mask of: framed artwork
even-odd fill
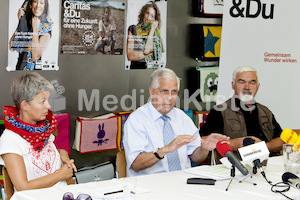
[[[190,32],[191,52],[191,56],[197,60],[206,61],[218,61],[220,56],[221,36],[222,30],[222,26],[220,25],[208,24],[190,24]]]

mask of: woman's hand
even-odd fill
[[[67,164],[63,164],[63,166],[56,172],[60,173],[61,177],[61,180],[66,180],[70,179],[73,175],[73,169],[68,166]]]
[[[150,53],[154,54],[152,53],[154,50],[153,43],[153,39],[156,28],[158,28],[158,21],[156,20],[157,21],[153,21],[151,25],[151,29],[147,38],[147,39],[144,50],[144,55],[149,56]]]
[[[24,16],[25,12],[24,13],[24,8],[19,8],[17,15],[18,19],[20,20],[21,17]]]
[[[156,20],[152,22],[151,26],[151,30],[155,30],[158,26],[158,21]]]
[[[74,160],[69,158],[69,156],[66,150],[62,149],[59,149],[59,151],[61,159],[63,165],[67,165],[70,169],[71,167],[73,171],[76,172],[77,172],[77,169],[74,163]]]
[[[62,163],[65,164],[70,168],[72,168],[74,172],[77,172],[77,169],[74,163],[74,160],[72,159],[70,159]]]

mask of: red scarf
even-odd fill
[[[16,107],[10,106],[4,106],[4,110],[3,113],[5,116],[4,124],[6,129],[10,130],[18,134],[30,143],[36,151],[41,151],[43,148],[47,143],[50,136],[55,129],[57,121],[53,115],[51,110],[48,110],[48,115],[47,115],[45,120],[44,121],[40,121],[37,125],[30,124],[23,121],[19,118],[19,111]]]

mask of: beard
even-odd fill
[[[242,91],[239,95],[239,97],[240,101],[241,101],[246,104],[253,104],[254,102],[254,96],[252,95],[252,91],[248,90],[242,90]]]
[[[251,95],[247,94],[240,94],[239,97],[240,100],[245,103],[251,103],[254,99],[255,98]]]

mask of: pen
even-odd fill
[[[104,193],[104,195],[108,195],[112,194],[119,193],[123,192],[123,190],[117,190],[119,191],[114,191],[106,193]]]

